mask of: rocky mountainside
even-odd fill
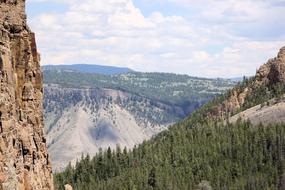
[[[258,125],[261,123],[265,125],[274,124],[280,124],[285,122],[285,98],[283,97],[281,98],[273,99],[266,102],[253,107],[239,113],[229,118],[230,123],[235,123],[240,119],[244,120],[245,121],[249,120],[253,125]]]
[[[53,183],[49,156],[47,152],[46,141],[43,131],[42,92],[43,92],[42,83],[42,74],[40,69],[39,56],[36,46],[34,33],[31,32],[26,23],[25,6],[25,0],[0,0],[0,89],[1,93],[0,100],[0,189],[9,190],[45,190],[53,189]]]
[[[267,124],[265,125],[276,123],[285,123],[285,99],[284,95],[285,79],[285,47],[282,47],[275,58],[271,59],[265,64],[261,66],[257,73],[255,77],[248,81],[248,87],[244,88],[240,88],[241,96],[239,94],[239,102],[233,95],[228,102],[224,105],[229,105],[231,101],[235,102],[233,109],[243,111],[239,113],[230,117],[229,120],[231,122],[236,122],[238,119],[249,120],[252,124],[257,125],[260,123]],[[257,95],[262,96],[258,101]],[[248,104],[249,101],[253,102],[255,104]]]
[[[274,98],[279,97],[284,93],[285,73],[285,47],[280,49],[277,57],[271,59],[265,64],[260,67],[257,72],[255,76],[245,80],[218,100],[219,103],[212,107],[207,113],[208,118],[216,117],[220,118],[221,117],[225,119],[247,109],[251,108],[260,104],[264,104]]]
[[[66,166],[69,161],[74,161],[83,154],[95,155],[101,147],[104,150],[110,147],[115,150],[118,144],[123,148],[130,149],[166,129],[172,124],[186,117],[193,111],[217,95],[223,92],[235,84],[229,80],[214,79],[203,79],[180,75],[155,73],[133,73],[109,76],[101,75],[86,75],[86,73],[76,73],[62,70],[58,72],[45,71],[45,84],[44,92],[45,125],[48,136],[48,145],[52,160],[54,170],[59,170]]]

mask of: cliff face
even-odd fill
[[[244,103],[246,98],[253,93],[254,93],[254,91],[262,86],[271,86],[276,84],[280,84],[285,85],[285,47],[281,48],[276,58],[270,59],[267,63],[262,65],[258,70],[254,78],[245,87],[238,89],[234,89],[230,92],[230,96],[221,104],[220,105],[215,107],[214,112],[212,116],[222,116],[226,117],[229,113],[230,114],[234,113],[239,110]]]
[[[0,189],[19,189],[23,189],[27,190],[32,189],[53,189],[51,168],[46,146],[46,140],[44,136],[43,129],[42,96],[42,75],[39,63],[40,60],[37,51],[34,34],[29,29],[26,22],[25,7],[25,0],[0,0],[0,89],[1,93],[0,100]]]
[[[273,84],[277,83],[281,83],[285,84],[285,47],[281,48],[276,58],[271,59],[258,70],[256,78],[261,83]]]

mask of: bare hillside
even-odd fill
[[[260,123],[265,124],[269,124],[284,123],[285,121],[285,99],[283,99],[278,101],[276,100],[272,100],[263,104],[261,104],[246,110],[242,112],[231,117],[229,121],[232,123],[236,122],[239,118],[243,120],[249,120],[252,124],[256,125]]]

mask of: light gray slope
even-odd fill
[[[252,124],[256,125],[260,123],[267,125],[268,124],[272,124],[281,123],[285,122],[285,98],[278,100],[272,100],[267,103],[265,103],[262,105],[258,105],[249,109],[246,110],[238,114],[231,117],[229,121],[232,123],[236,122],[239,118],[246,121],[249,120]]]
[[[166,129],[172,122],[171,116],[163,119],[168,113],[164,110],[167,105],[160,105],[161,107],[150,105],[147,99],[141,99],[141,105],[138,101],[132,102],[129,94],[118,91],[105,89],[98,90],[78,89],[62,89],[55,87],[44,90],[49,96],[49,106],[45,106],[45,123],[47,134],[49,152],[50,152],[54,170],[59,170],[65,167],[69,161],[75,162],[83,154],[95,155],[99,150],[99,148],[106,149],[110,147],[114,150],[118,144],[122,147],[131,148],[141,143],[145,140],[149,139],[154,135]],[[155,114],[157,118],[162,118],[159,122],[152,119]],[[141,115],[143,108],[146,114],[152,114],[151,116]],[[120,103],[126,101],[126,104]],[[178,112],[180,108],[176,108]]]

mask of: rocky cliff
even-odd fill
[[[0,89],[1,93],[0,100],[0,189],[9,190],[53,189],[51,167],[46,146],[46,140],[44,136],[43,129],[42,96],[43,91],[42,86],[42,75],[39,63],[39,55],[37,51],[35,40],[35,35],[31,32],[26,23],[25,6],[25,0],[0,0]]]
[[[277,56],[277,57],[274,58],[269,60],[266,64],[262,65],[258,71],[257,72],[256,79],[256,83],[259,84],[268,84],[281,83],[285,84],[285,47],[284,47],[282,48],[281,48]]]
[[[212,109],[208,117],[218,116],[219,117],[221,116],[225,118],[239,112],[243,108],[245,108],[245,104],[251,98],[252,103],[256,100],[254,97],[256,93],[261,93],[255,97],[258,98],[269,99],[275,97],[277,92],[276,86],[278,85],[280,91],[284,91],[285,79],[285,46],[279,50],[277,57],[271,59],[266,63],[261,66],[257,71],[256,75],[251,78],[246,80],[242,83],[229,92],[228,95],[224,101]],[[256,106],[257,105],[263,102],[259,102],[258,104],[254,105],[254,102],[252,106]],[[246,108],[250,108],[251,106],[247,106]],[[263,95],[265,97],[259,97]]]

